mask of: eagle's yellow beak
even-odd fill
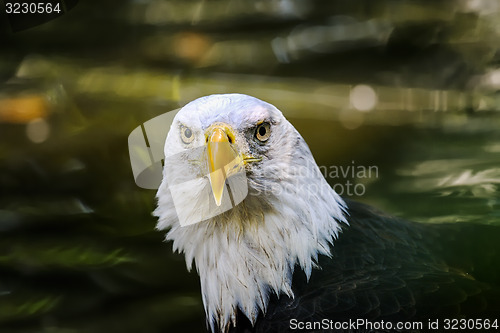
[[[229,176],[238,171],[243,164],[243,157],[232,147],[230,143],[234,142],[235,138],[234,132],[230,126],[224,123],[216,123],[206,130],[207,150],[208,158],[209,178],[216,205],[220,207],[222,199],[226,180]]]

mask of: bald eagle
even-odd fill
[[[489,225],[457,224],[433,225],[410,222],[389,216],[363,204],[342,199],[328,184],[322,175],[305,141],[276,107],[251,96],[238,94],[205,96],[189,103],[178,112],[172,124],[165,143],[165,163],[162,182],[157,193],[158,206],[153,214],[158,217],[157,229],[168,230],[166,239],[173,242],[173,250],[183,253],[189,270],[194,262],[200,278],[202,297],[209,329],[213,332],[285,332],[298,328],[316,331],[377,331],[372,325],[422,322],[412,330],[427,330],[431,320],[477,318],[495,320],[500,316],[500,241],[499,228]],[[385,330],[406,330],[409,326],[385,326]]]

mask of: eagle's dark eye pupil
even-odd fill
[[[194,139],[195,137],[195,133],[189,128],[185,126],[182,126],[180,130],[180,137],[182,141],[186,144],[190,144]]]
[[[261,123],[257,128],[255,132],[255,136],[258,141],[263,142],[267,141],[270,135],[270,127],[269,123]]]

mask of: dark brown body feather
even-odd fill
[[[294,275],[293,288],[295,295],[294,300],[284,296],[272,297],[266,314],[259,317],[254,328],[241,313],[234,332],[290,332],[290,319],[301,321],[320,321],[324,318],[339,322],[362,318],[372,321],[420,321],[427,325],[429,319],[462,318],[483,318],[495,319],[500,316],[500,227],[463,223],[435,225],[410,222],[385,215],[363,204],[348,201],[349,226],[345,226],[332,248],[332,258],[321,257],[319,263],[322,269],[313,270],[310,280],[306,281],[305,274],[298,268]]]

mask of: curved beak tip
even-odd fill
[[[209,172],[209,178],[215,202],[217,206],[221,206],[225,183],[227,176],[227,170],[230,170],[230,166],[234,164],[235,159],[237,159],[239,155],[234,151],[230,145],[228,135],[225,129],[219,126],[216,126],[208,131],[207,142],[207,153]]]

